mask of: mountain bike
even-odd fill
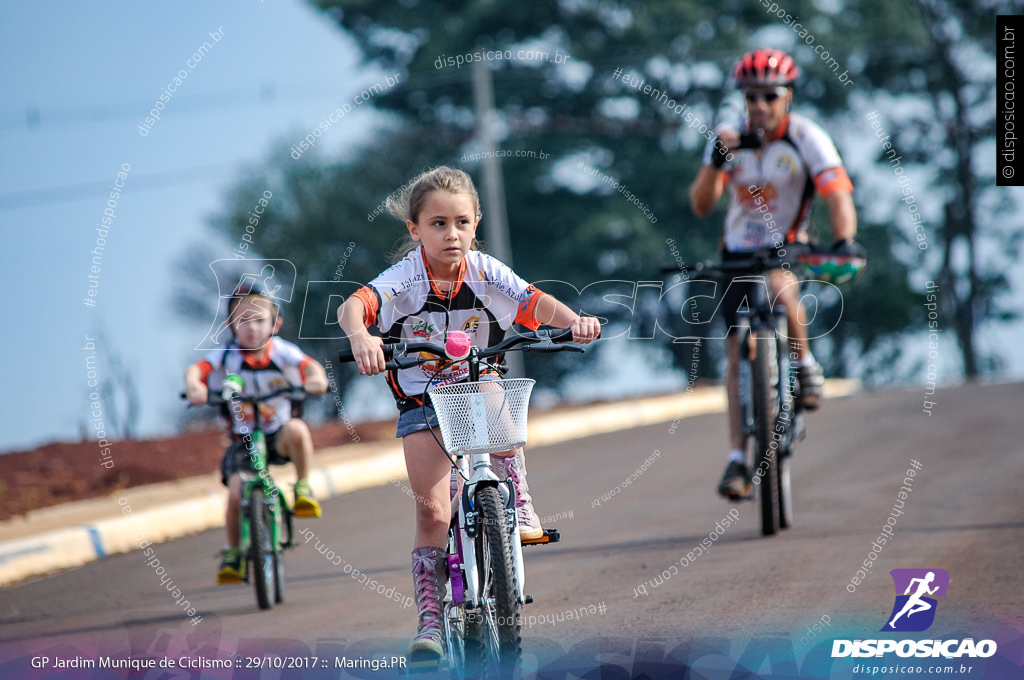
[[[253,422],[249,454],[256,472],[245,470],[239,472],[242,484],[239,519],[240,548],[245,561],[243,581],[254,583],[257,603],[260,609],[268,609],[284,601],[285,577],[283,550],[293,547],[293,512],[284,495],[269,472],[266,437],[262,429],[259,405],[282,395],[293,402],[303,401],[307,393],[300,387],[285,387],[264,395],[244,395],[239,392],[245,387],[240,377],[230,373],[225,379],[222,393],[209,392],[207,405],[223,407],[230,410],[245,404],[252,406]]]
[[[803,410],[799,406],[800,389],[796,363],[791,355],[786,306],[769,301],[769,271],[783,268],[784,261],[768,251],[753,251],[748,259],[699,263],[693,268],[693,275],[753,283],[746,307],[737,311],[740,354],[740,407],[743,436],[753,441],[753,481],[758,490],[762,535],[774,535],[781,529],[791,528],[793,521],[792,488],[790,466],[795,444],[806,436]],[[812,278],[830,283],[846,283],[852,280],[866,264],[864,259],[819,252],[798,254],[798,260]]]
[[[525,574],[522,546],[558,542],[560,535],[557,529],[545,529],[543,536],[533,541],[519,541],[515,487],[501,465],[492,465],[491,454],[512,451],[526,443],[527,406],[535,381],[528,379],[496,379],[507,371],[501,356],[508,351],[536,352],[585,351],[581,346],[571,343],[571,329],[523,331],[485,350],[469,344],[469,336],[461,331],[449,333],[445,346],[430,343],[384,344],[387,369],[404,369],[436,360],[468,363],[468,381],[431,387],[424,392],[423,408],[432,403],[442,436],[438,444],[451,462],[452,517],[446,547],[449,578],[443,605],[447,661],[452,677],[511,676],[521,657],[521,608],[534,600],[524,593]],[[339,361],[353,361],[350,351],[341,351]],[[410,668],[419,660],[410,658]]]

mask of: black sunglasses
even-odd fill
[[[772,103],[783,94],[776,90],[775,91],[763,92],[748,92],[744,93],[745,98],[748,103],[755,103],[763,99],[766,103]]]

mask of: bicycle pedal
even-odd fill
[[[319,504],[314,505],[310,504],[297,504],[293,511],[294,517],[305,518],[318,518],[322,516],[322,511]]]
[[[553,529],[545,529],[543,535],[535,539],[521,539],[521,545],[537,545],[560,542],[560,534],[558,529],[551,528]]]

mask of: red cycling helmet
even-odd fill
[[[798,78],[799,70],[793,59],[786,53],[775,49],[763,48],[749,52],[742,57],[736,65],[734,71],[734,77],[737,87],[742,88],[762,86],[791,86]]]

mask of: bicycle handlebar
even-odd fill
[[[787,260],[761,252],[754,252],[749,258],[725,261],[710,261],[698,262],[692,270],[696,273],[702,273],[714,276],[729,275],[739,273],[761,274],[771,270],[783,268],[784,264],[792,264]]]
[[[283,395],[288,399],[295,402],[302,401],[308,396],[303,387],[287,386],[266,395],[246,395],[236,394],[237,399],[242,402],[255,405]],[[221,393],[209,389],[206,405],[213,406],[223,405],[229,403],[228,400],[223,399]],[[180,398],[187,399],[186,392],[180,392]]]
[[[526,331],[505,339],[492,347],[478,350],[477,358],[481,359],[490,358],[507,351],[555,352],[568,351],[585,352],[584,348],[572,342],[572,331],[569,327],[562,329],[540,329],[536,331]],[[386,360],[385,369],[390,370],[409,368],[440,358],[448,358],[444,345],[434,343],[416,342],[414,343],[386,343],[381,346]],[[354,357],[350,348],[339,351],[338,362],[355,362]],[[430,353],[430,357],[406,356],[410,353]]]
[[[692,267],[686,270],[692,279],[695,274],[705,274],[712,277],[719,277],[741,273],[760,274],[775,269],[788,268],[794,262],[773,255],[771,250],[750,251],[748,258],[725,261],[717,260],[707,260],[695,263]],[[682,271],[677,264],[662,266],[659,271],[663,274],[678,273]],[[810,250],[800,255],[831,254],[828,250]]]

